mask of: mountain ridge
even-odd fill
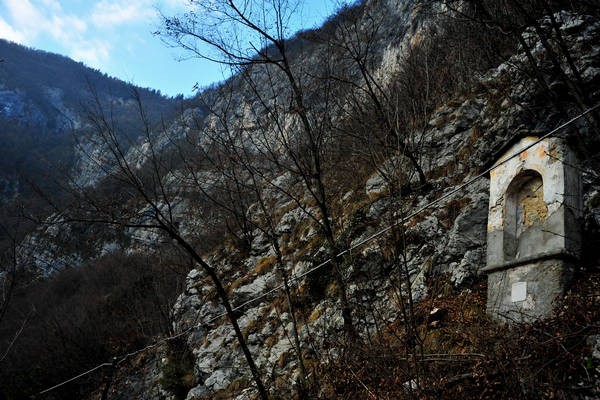
[[[560,397],[579,400],[600,393],[599,353],[590,349],[600,344],[596,245],[600,238],[600,181],[594,173],[584,175],[583,208],[586,252],[563,304],[549,320],[512,328],[497,323],[484,312],[487,285],[484,272],[490,187],[481,170],[496,161],[497,153],[517,131],[533,135],[549,131],[584,110],[567,91],[575,76],[553,60],[557,35],[563,41],[594,102],[599,100],[600,25],[594,16],[561,10],[547,16],[541,11],[523,34],[523,43],[498,36],[494,28],[478,22],[478,7],[469,10],[472,22],[436,14],[424,30],[417,0],[368,0],[322,35],[315,31],[296,43],[291,65],[282,64],[275,47],[256,56],[257,65],[241,65],[237,76],[201,95],[196,105],[183,107],[177,119],[145,135],[135,133],[127,152],[120,149],[115,126],[102,124],[107,113],[97,112],[88,150],[98,150],[99,183],[71,191],[71,204],[45,220],[22,242],[23,266],[43,272],[38,260],[61,271],[41,277],[21,291],[10,317],[16,331],[23,313],[33,303],[36,318],[24,332],[10,359],[11,394],[35,393],[87,370],[89,375],[48,395],[52,398],[75,396],[152,399],[205,399],[478,398]],[[572,125],[571,145],[582,155],[600,143],[592,125],[581,119]],[[582,157],[581,171],[598,171],[597,162]],[[518,11],[503,20],[522,26]],[[475,1],[496,10],[497,1]],[[295,89],[282,71],[298,79]],[[5,330],[2,337],[7,344],[14,330]],[[82,347],[96,356],[90,361]],[[270,394],[261,393],[259,381]]]
[[[152,113],[170,115],[176,103],[183,101],[182,97],[170,98],[163,96],[156,90],[136,87],[62,55],[26,47],[0,38],[0,57],[4,60],[0,64],[0,137],[7,145],[0,148],[0,180],[5,183],[0,189],[0,197],[7,200],[28,192],[27,184],[19,176],[27,176],[37,185],[44,180],[31,173],[43,171],[49,167],[60,168],[66,173],[79,161],[75,149],[76,144],[73,140],[87,124],[85,115],[86,103],[94,102],[94,95],[105,106],[110,105],[118,122],[125,125],[126,130],[134,130],[137,123],[127,116],[136,106],[133,92],[137,91],[146,106]]]

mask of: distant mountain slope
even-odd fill
[[[75,162],[73,134],[77,135],[85,126],[85,120],[82,116],[85,103],[91,100],[93,91],[102,103],[110,106],[115,119],[126,131],[135,132],[137,122],[132,107],[137,107],[133,99],[133,86],[63,56],[33,49],[0,39],[0,90],[0,189],[0,202],[28,192],[22,176],[29,176],[37,183],[43,180],[35,177],[37,172],[46,170],[50,164],[53,168],[61,167],[68,170]],[[177,100],[162,96],[160,92],[150,89],[136,88],[145,107],[151,114],[168,115]]]

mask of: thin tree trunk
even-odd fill
[[[204,270],[208,274],[216,288],[217,294],[226,310],[227,315],[234,330],[240,346],[248,364],[261,399],[264,400],[269,400],[268,394],[264,386],[258,369],[249,350],[228,297],[215,270],[203,260],[191,246],[179,234],[168,227],[165,227],[170,236],[175,239]]]
[[[298,334],[298,326],[295,314],[295,308],[292,300],[288,277],[287,276],[283,262],[283,258],[276,241],[272,244],[276,252],[278,268],[282,277],[284,284],[284,289],[288,304],[288,309],[292,320],[293,328],[293,336],[297,359],[301,372],[304,387],[307,383],[307,372],[303,361],[300,342]]]

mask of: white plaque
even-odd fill
[[[513,302],[517,302],[526,300],[527,290],[527,283],[525,282],[516,282],[512,284],[511,293],[511,301]]]

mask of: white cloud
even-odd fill
[[[58,12],[58,11],[62,11],[62,8],[60,4],[57,0],[41,0],[42,2],[45,6]]]
[[[3,0],[4,5],[8,10],[12,18],[12,25],[17,32],[26,32],[25,37],[28,42],[41,35],[49,34],[54,38],[61,41],[74,40],[77,34],[85,31],[87,28],[85,21],[78,17],[64,14],[60,5],[54,0],[42,0],[34,5],[30,0]]]
[[[163,0],[163,3],[170,7],[177,8],[188,8],[192,6],[190,0]]]
[[[44,35],[48,35],[61,42],[63,46],[69,47],[71,42],[77,42],[85,39],[92,40],[89,36],[85,37],[84,33],[89,33],[90,25],[102,30],[113,29],[120,25],[128,23],[149,23],[157,14],[156,7],[182,10],[190,5],[189,0],[104,0],[96,1],[91,10],[84,15],[82,10],[80,14],[75,15],[64,10],[59,0],[0,0],[0,7],[2,4],[7,11],[5,18],[0,20],[0,35],[8,39],[29,45]]]
[[[19,31],[15,29],[10,25],[0,16],[0,38],[6,39],[10,41],[16,42],[22,44],[26,44],[26,38],[24,33]]]
[[[23,44],[47,49],[49,44],[54,49],[95,68],[103,69],[111,63],[112,42],[117,38],[122,39],[119,35],[122,29],[132,24],[148,25],[148,32],[157,15],[157,7],[167,12],[186,9],[190,4],[188,0],[100,0],[88,1],[87,7],[80,6],[72,8],[67,7],[68,2],[60,0],[0,0],[0,37]],[[122,40],[113,46],[131,46],[132,40],[139,44],[143,39],[129,37],[127,42]]]
[[[111,44],[106,41],[97,39],[90,41],[81,41],[75,44],[71,50],[69,56],[75,60],[80,61],[91,67],[103,70],[110,59]]]
[[[68,43],[68,41],[75,40],[83,33],[87,30],[87,24],[83,19],[73,16],[60,16],[54,15],[45,28],[55,39]]]
[[[133,21],[142,21],[147,18],[155,15],[155,11],[149,0],[142,0],[134,2],[119,0],[121,1],[115,1],[103,0],[95,5],[91,16],[91,20],[98,28],[105,28]]]
[[[46,42],[48,38],[55,40],[64,50],[67,54],[76,60],[81,61],[92,67],[100,69],[106,66],[110,58],[111,45],[105,40],[87,37],[89,33],[88,24],[84,16],[79,16],[66,13],[56,0],[0,0],[8,11],[12,25],[0,17],[0,36],[23,44],[34,45],[40,42]]]
[[[42,25],[46,23],[45,19],[33,5],[29,0],[3,0],[4,4],[10,12],[12,18],[13,26],[15,26],[22,30],[38,32]]]

